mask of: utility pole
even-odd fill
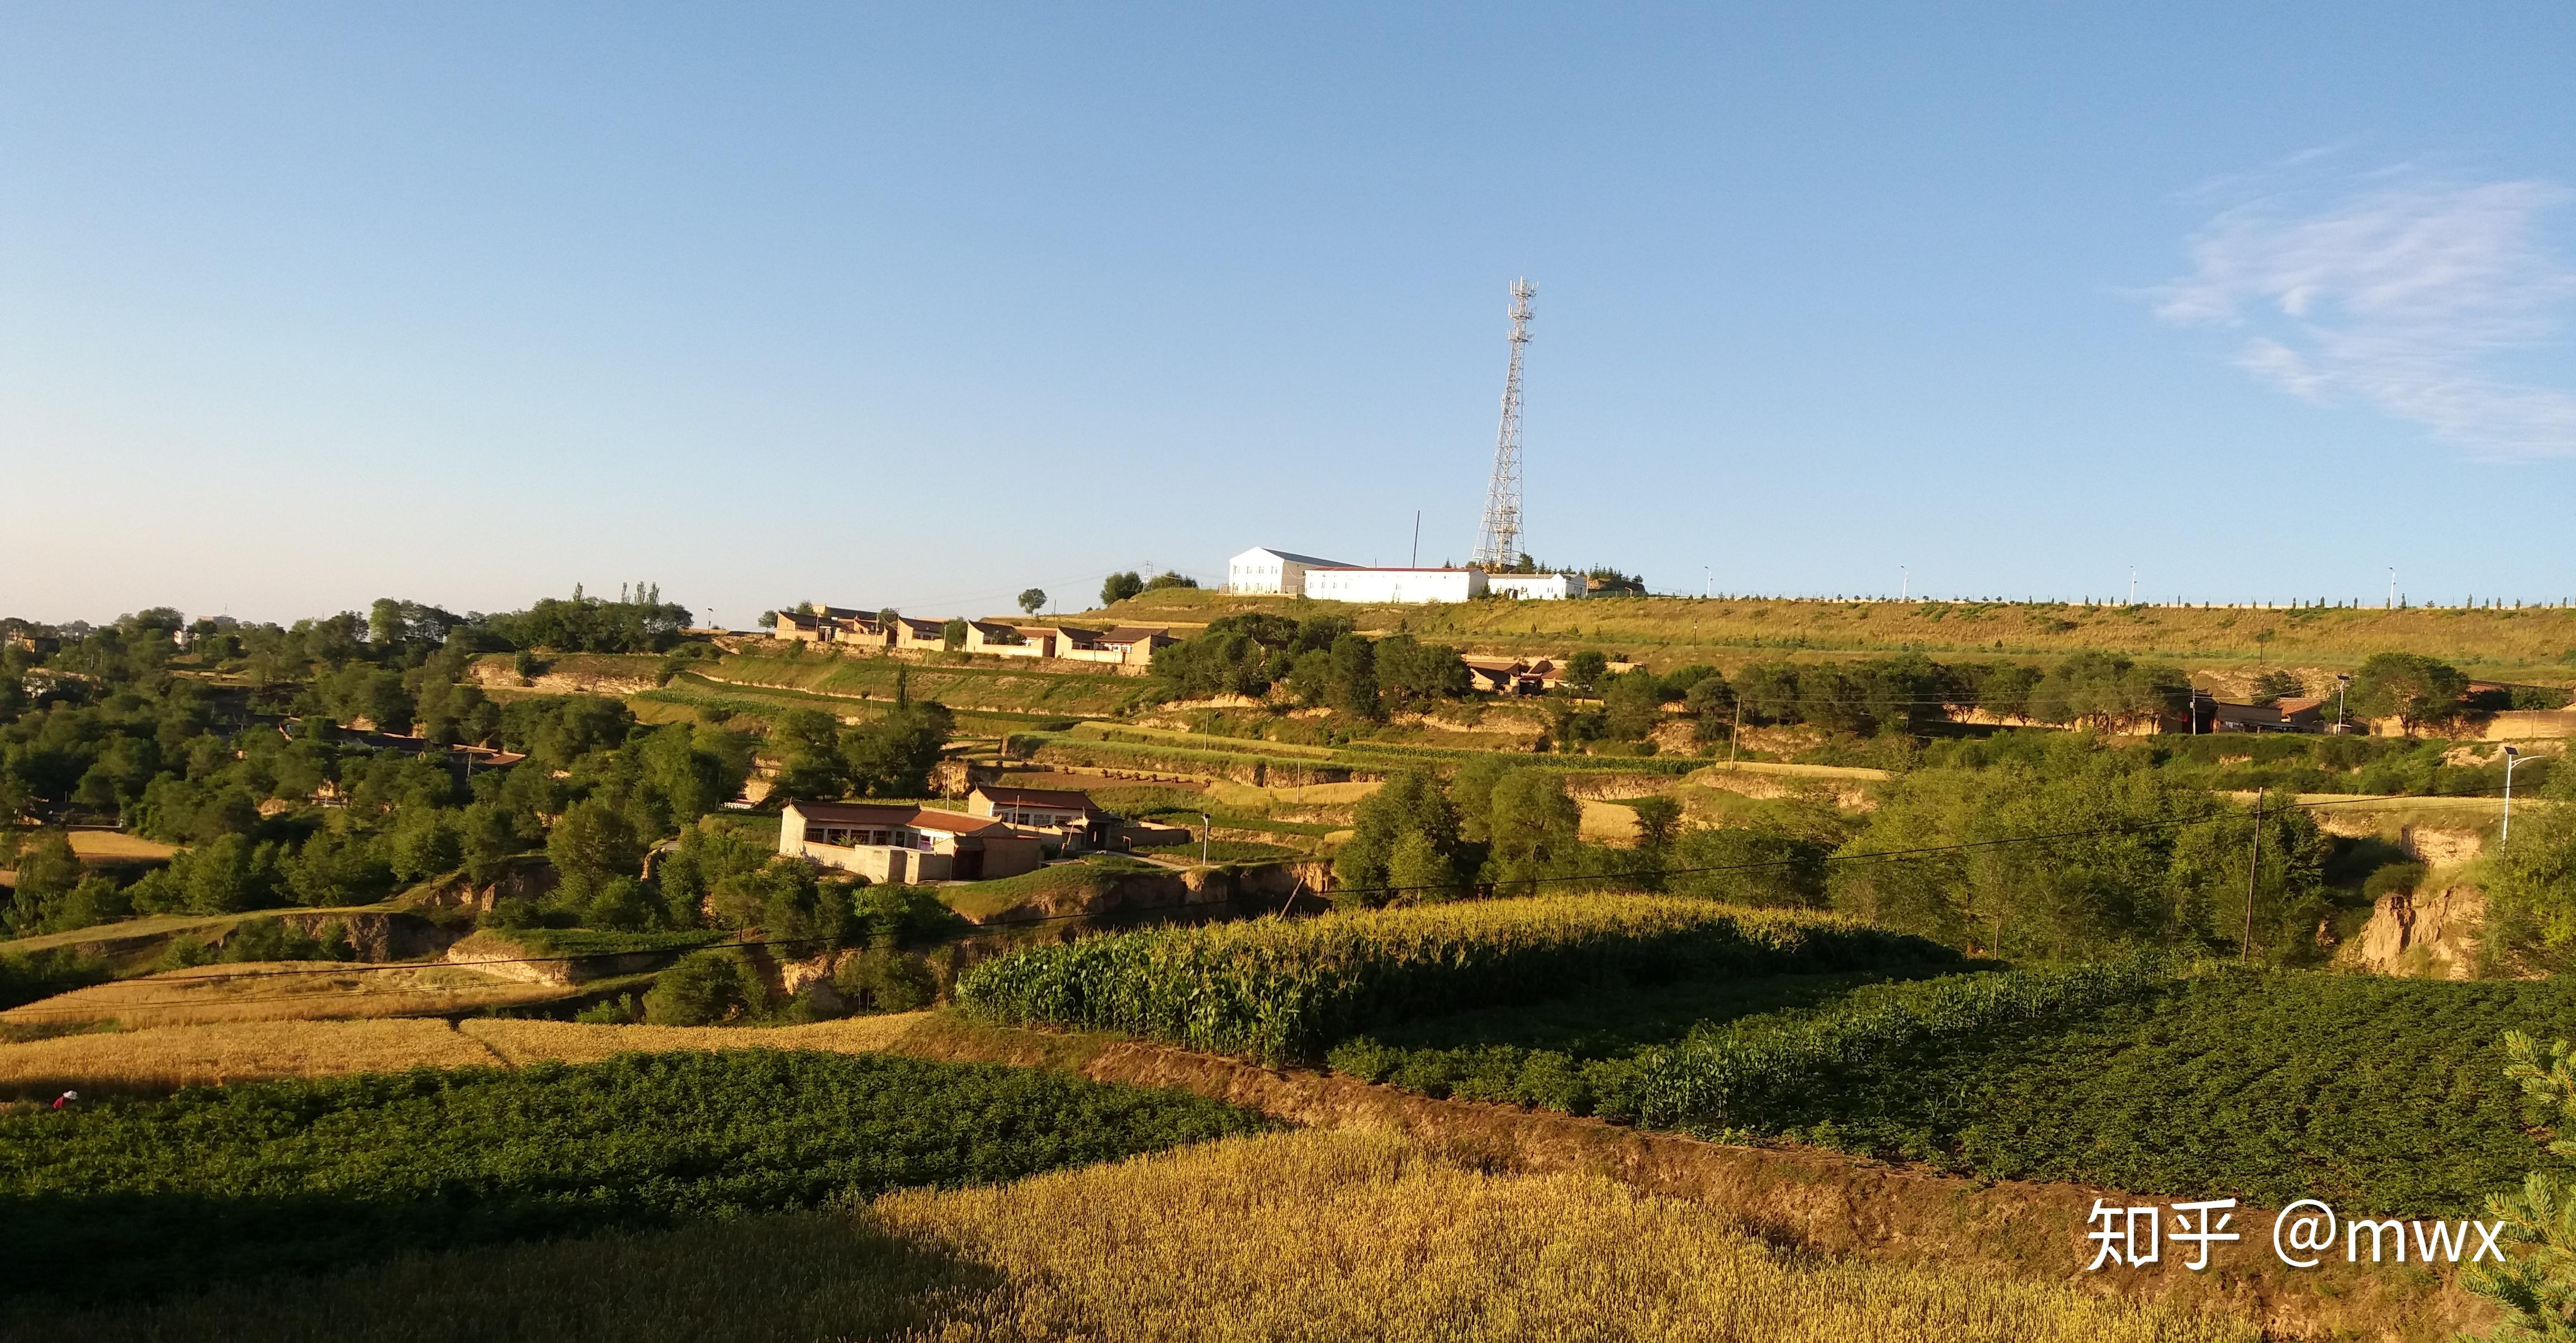
[[[1412,557],[1409,566],[1418,568],[1419,550],[1419,535],[1421,519],[1421,510],[1417,509],[1413,538]]]
[[[1522,451],[1520,378],[1535,288],[1523,277],[1512,288],[1510,351],[1493,469],[1479,541],[1470,562],[1485,565],[1490,573],[1516,570],[1521,559]]]
[[[1910,571],[1908,566],[1900,565],[1901,584],[1900,601],[1910,599]]]
[[[2131,571],[2129,599],[2129,604],[2133,606],[2136,604],[2137,576],[2136,568],[2132,566]]]
[[[2243,939],[2240,944],[2240,964],[2249,963],[2253,913],[2259,865],[2264,793],[2259,787],[2254,812],[2254,827],[2251,859],[2249,863],[2248,903],[2245,915]]]

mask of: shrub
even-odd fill
[[[767,1008],[770,995],[766,984],[747,954],[737,949],[710,949],[685,956],[659,975],[643,1001],[646,1022],[656,1025],[695,1026],[716,1024],[739,1015],[756,1015]]]
[[[1311,1057],[1334,1042],[1382,1022],[1498,1001],[1566,995],[1616,983],[1718,973],[1759,974],[1953,961],[1954,954],[1929,942],[1828,915],[1744,911],[1693,901],[1637,896],[1557,896],[1327,915],[1309,920],[1266,919],[1182,930],[1150,930],[1026,950],[976,966],[956,986],[959,1004],[995,1020],[1121,1030],[1185,1045],[1278,1061]]]

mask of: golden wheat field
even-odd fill
[[[160,1091],[186,1086],[437,1067],[592,1061],[625,1052],[689,1049],[798,1048],[869,1053],[902,1038],[926,1013],[848,1018],[802,1026],[751,1029],[597,1025],[545,1020],[469,1019],[453,1025],[437,1019],[236,1022],[72,1035],[0,1045],[0,1094],[43,1097],[65,1089]]]
[[[416,1257],[277,1289],[242,1285],[189,1300],[0,1320],[0,1334],[121,1340],[276,1339],[361,1343],[462,1338],[587,1340],[902,1339],[917,1343],[1018,1343],[1038,1339],[1185,1340],[1209,1343],[1347,1343],[1351,1340],[1670,1340],[1674,1343],[1973,1343],[1978,1340],[2084,1343],[2218,1343],[2258,1337],[2244,1322],[2113,1302],[2052,1285],[2004,1282],[1967,1273],[1806,1259],[1776,1251],[1734,1229],[1720,1213],[1583,1176],[1487,1175],[1442,1162],[1404,1138],[1375,1132],[1305,1131],[1246,1138],[987,1188],[891,1195],[845,1219],[781,1217],[684,1227],[675,1231]]]
[[[540,1003],[570,995],[566,986],[513,981],[470,969],[439,965],[317,969],[311,962],[246,962],[213,964],[90,986],[0,1013],[0,1022],[21,1025],[56,1025],[112,1021],[130,1028],[212,1022],[408,1016]]]

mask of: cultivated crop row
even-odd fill
[[[1830,914],[1732,909],[1700,901],[1637,896],[1583,895],[1473,902],[1130,933],[1023,951],[979,966],[959,981],[960,1004],[996,1021],[1117,1030],[1192,1047],[1280,1061],[1313,1057],[1334,1042],[1383,1023],[1492,1003],[1571,994],[1616,984],[1704,975],[1756,975],[1949,962],[1955,955],[1939,945]]]
[[[902,1187],[990,1182],[1261,1126],[1231,1107],[1178,1093],[1105,1085],[1038,1070],[796,1051],[745,1050],[621,1056],[593,1064],[412,1072],[185,1090],[170,1098],[0,1114],[0,1245],[11,1247],[0,1287],[83,1295],[328,1266],[401,1250],[806,1207]]]

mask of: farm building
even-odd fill
[[[999,820],[905,804],[825,803],[790,801],[782,811],[778,852],[863,876],[874,882],[915,882],[994,879],[1034,870],[1044,859],[1040,839],[1018,834]]]
[[[2285,698],[2271,705],[2245,704],[2207,700],[2201,702],[2208,716],[2205,730],[2214,733],[2253,732],[2322,733],[2329,728],[2323,713],[2324,700],[2309,698]]]
[[[1228,564],[1227,592],[1237,594],[1308,595],[1306,577],[1308,570],[1323,568],[1348,568],[1339,562],[1267,548],[1254,548],[1232,557]]]
[[[1468,668],[1473,686],[1476,690],[1499,694],[1522,695],[1542,694],[1557,685],[1562,676],[1561,668],[1548,658],[1532,659],[1468,656],[1461,659]]]
[[[973,815],[995,819],[1019,831],[1053,841],[1058,852],[1069,853],[1108,847],[1118,818],[1094,805],[1085,792],[1021,788],[981,784],[967,793],[968,810]]]

